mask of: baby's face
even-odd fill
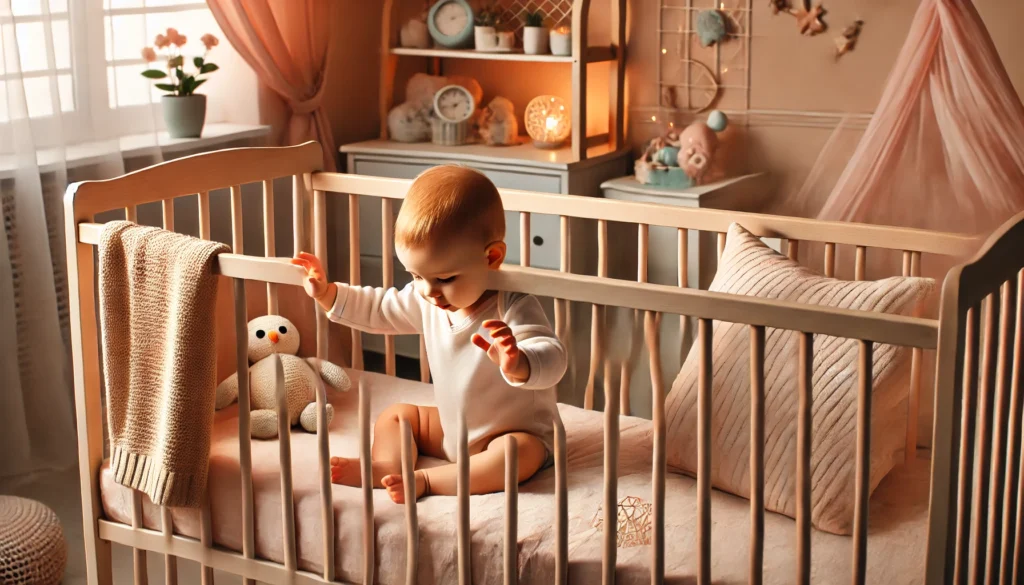
[[[454,312],[471,306],[487,291],[488,272],[499,267],[504,256],[503,244],[493,245],[491,250],[477,242],[459,240],[412,248],[397,247],[396,252],[400,260],[413,277],[416,290],[429,302],[442,309]]]

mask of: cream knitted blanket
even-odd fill
[[[198,507],[205,491],[214,407],[216,379],[215,321],[212,317],[217,293],[217,277],[210,268],[216,255],[231,250],[226,245],[123,221],[106,223],[99,247],[99,302],[112,469],[117,483],[145,492],[156,505]]]

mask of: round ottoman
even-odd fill
[[[12,496],[0,496],[0,584],[56,584],[62,581],[67,560],[67,549],[59,519],[51,509],[36,501]]]

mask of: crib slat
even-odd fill
[[[248,343],[245,280],[235,278],[234,287],[237,380],[238,384],[238,407],[239,463],[241,479],[241,498],[242,508],[243,556],[248,559],[253,559],[255,553],[254,538],[253,495],[251,449],[249,377],[248,368]],[[253,579],[244,579],[245,585],[251,585],[255,583]]]
[[[133,575],[135,585],[148,585],[148,572],[147,553],[145,549],[135,548],[133,547],[132,551],[133,555]],[[133,530],[141,530],[144,526],[142,492],[134,489],[131,491],[132,497],[131,522]]]
[[[518,520],[518,445],[513,436],[507,435],[506,440],[505,481],[505,516],[504,585],[516,585],[518,581],[518,538],[517,534]]]
[[[919,348],[912,348],[911,371],[908,405],[907,435],[905,445],[905,463],[908,464],[916,458],[918,430],[918,420],[921,385],[921,371],[923,359],[923,350]],[[903,252],[903,267],[905,276],[920,277],[920,252]]]
[[[751,444],[750,455],[751,485],[750,492],[751,520],[750,585],[761,585],[763,577],[764,531],[764,422],[765,415],[764,376],[765,332],[764,326],[750,326],[750,336],[751,358],[750,364],[751,382]]]
[[[1015,332],[1012,359],[1011,388],[1011,405],[1008,450],[1006,461],[1006,479],[1004,491],[1004,505],[1002,525],[1002,533],[1001,578],[999,582],[1004,584],[1014,582],[1019,554],[1020,539],[1015,526],[1015,519],[1021,511],[1016,497],[1021,491],[1018,482],[1023,474],[1024,462],[1020,458],[1022,443],[1022,410],[1024,410],[1024,398],[1021,391],[1022,365],[1024,365],[1024,270],[1018,274],[1016,286]]]
[[[280,480],[282,503],[282,537],[285,568],[290,571],[295,570],[296,566],[294,502],[292,487],[292,475],[290,437],[290,419],[285,385],[284,370],[280,356],[275,352],[274,356],[276,403],[277,409]]]
[[[458,514],[457,521],[458,565],[459,585],[471,585],[471,549],[469,525],[469,502],[470,488],[468,438],[468,426],[464,416],[459,419],[457,449],[457,464],[458,468],[457,483]]]
[[[677,231],[677,285],[681,288],[688,288],[688,230],[680,227]],[[679,315],[680,337],[680,344],[681,350],[686,345],[682,342],[687,339],[688,321],[688,317],[684,315]],[[680,359],[685,360],[686,354],[682,351]]]
[[[593,411],[594,405],[594,395],[597,373],[603,361],[603,352],[604,344],[602,323],[604,315],[603,307],[595,304],[592,308],[590,367],[584,399],[584,409]],[[606,220],[598,220],[598,277],[607,278],[608,274],[608,233]]]
[[[853,584],[863,585],[866,579],[868,522],[868,505],[870,478],[869,456],[870,452],[870,433],[873,361],[873,343],[861,340],[859,344],[859,372],[856,449],[855,498],[853,538]]]
[[[725,232],[719,232],[717,235],[717,259],[720,263],[726,245],[727,235]]]
[[[835,272],[836,258],[835,254],[836,250],[836,245],[833,243],[826,243],[825,246],[824,271],[825,276],[831,278],[835,276]]]
[[[865,246],[856,246],[855,267],[855,281],[861,281],[865,279],[866,265],[866,256],[867,250]]]
[[[293,195],[292,203],[293,207],[292,219],[293,225],[293,255],[305,249],[305,205],[306,191],[304,177],[301,175],[293,175],[292,179]]]
[[[164,554],[165,566],[165,585],[177,585],[177,558],[169,554]],[[173,522],[171,514],[171,508],[166,506],[161,506],[161,511],[162,521],[161,525],[163,534],[166,540],[170,540],[173,536]]]
[[[978,389],[978,362],[979,332],[979,309],[976,305],[968,310],[966,319],[962,416],[961,425],[961,437],[958,488],[956,554],[954,561],[954,582],[959,584],[966,583],[967,579],[970,545],[969,536],[973,490],[974,441],[976,429],[976,405]]]
[[[789,239],[787,245],[787,257],[793,260],[797,260],[799,253],[799,240]]]
[[[333,506],[333,493],[330,474],[329,422],[327,416],[327,398],[326,387],[321,377],[317,375],[315,387],[317,431],[318,466],[320,485],[320,493],[324,579],[332,582],[335,574],[335,532]],[[328,265],[327,248],[326,192],[315,189],[313,200],[313,210],[314,220],[313,227],[314,252],[324,268]],[[328,359],[329,351],[329,321],[325,310],[314,302],[313,306],[316,317],[316,352],[319,368],[321,362]]]
[[[652,493],[652,546],[651,581],[652,585],[660,585],[664,582],[665,560],[665,543],[666,435],[666,425],[664,413],[665,395],[661,368],[659,336],[661,317],[661,313],[645,312],[645,335],[650,364],[652,401],[653,446]]]
[[[564,425],[559,416],[553,418],[554,433],[555,465],[555,493],[556,499],[555,528],[556,539],[555,546],[555,585],[568,585],[568,500],[567,479],[566,436]]]
[[[424,337],[421,335],[419,338],[419,355],[420,377],[422,383],[429,383],[430,379],[430,372]]]
[[[618,508],[617,499],[619,436],[619,424],[618,401],[614,391],[613,378],[614,365],[610,362],[606,362],[604,368],[605,410],[604,415],[604,479],[603,524],[602,585],[614,585],[617,553],[617,520]]]
[[[276,248],[274,198],[273,180],[263,180],[263,215],[265,248],[264,253],[267,258],[276,257]],[[278,314],[278,296],[276,283],[267,283],[267,298],[268,314]]]
[[[402,437],[401,451],[403,483],[405,502],[407,534],[407,543],[406,584],[411,585],[417,584],[419,541],[419,536],[414,468],[413,451],[416,448],[413,441],[411,423],[403,417],[400,422]]]
[[[568,217],[560,215],[560,272],[567,272],[569,263],[569,228]],[[565,342],[567,334],[567,318],[568,302],[561,299],[554,299],[555,328],[557,337]]]
[[[623,362],[620,367],[619,405],[619,412],[621,416],[630,416],[631,411],[630,404],[630,364],[627,362]]]
[[[799,397],[797,441],[797,470],[796,474],[797,494],[796,516],[798,557],[797,583],[809,585],[810,581],[811,541],[811,445],[812,425],[813,335],[809,333],[799,332],[799,340],[798,393]]]
[[[200,238],[206,240],[211,240],[211,228],[209,206],[209,192],[202,192],[198,194],[198,207],[199,229]]]
[[[529,267],[531,264],[531,214],[528,212],[520,212],[520,262],[521,266]]]
[[[175,223],[174,218],[174,199],[166,199],[161,201],[162,207],[162,211],[163,229],[170,231],[174,231],[174,227]]]
[[[712,371],[712,323],[710,319],[698,319],[698,342],[700,346],[700,364],[698,382],[698,467],[697,488],[698,510],[698,585],[711,585],[711,504],[710,500],[711,452],[711,401]]]
[[[361,260],[360,246],[359,211],[359,195],[349,195],[349,258],[350,274],[349,283],[354,286],[359,286],[361,282],[360,274],[361,270],[360,264]],[[362,343],[362,333],[353,327],[351,331],[352,339],[352,364],[354,369],[363,369]]]
[[[212,513],[209,498],[209,487],[207,487],[207,495],[204,496],[202,506],[200,512],[200,541],[203,547],[207,549],[212,548]],[[214,585],[214,575],[212,567],[203,564],[201,567],[201,585]]]
[[[999,576],[1001,559],[1000,549],[1003,544],[1003,536],[1000,525],[1003,514],[1004,503],[1002,497],[1006,477],[1005,458],[1008,451],[1007,442],[1007,432],[1010,403],[1009,373],[1012,326],[1014,320],[1012,299],[1014,282],[1006,281],[1001,288],[1000,298],[1001,304],[999,320],[997,356],[993,446],[992,451],[991,489],[989,497],[991,504],[988,508],[988,531],[991,537],[986,557],[986,583],[995,583]]]
[[[975,474],[975,492],[977,496],[979,513],[972,517],[971,540],[974,544],[974,553],[971,562],[970,578],[972,583],[982,583],[985,573],[986,548],[988,544],[987,513],[990,505],[989,496],[992,457],[993,395],[993,384],[995,380],[996,326],[998,296],[994,293],[987,296],[984,302],[984,332],[981,359],[980,388],[978,406],[980,415],[978,456]]]
[[[393,287],[393,252],[394,242],[393,229],[394,225],[393,214],[393,200],[389,198],[381,198],[382,267],[383,287],[387,289]],[[385,370],[387,375],[395,376],[396,360],[395,339],[393,335],[385,335]]]
[[[231,204],[230,210],[232,222],[232,252],[238,254],[244,254],[243,245],[243,223],[241,189],[241,185],[233,185],[230,189],[231,198],[230,202]]]
[[[638,224],[638,282],[644,283],[648,281],[649,244],[649,226],[646,224]]]
[[[358,382],[358,409],[360,438],[359,442],[360,454],[361,487],[363,502],[363,585],[372,585],[375,577],[375,537],[373,492],[370,423],[370,394],[365,390],[362,378]]]
[[[138,222],[137,211],[137,206],[133,205],[125,208],[125,214],[126,221],[136,223]]]

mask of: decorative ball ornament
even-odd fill
[[[563,100],[556,96],[543,95],[535,98],[528,104],[524,114],[524,121],[527,132],[537,148],[551,149],[560,147],[570,134],[571,128],[570,110]]]
[[[427,18],[427,24],[430,35],[438,46],[453,49],[467,47],[473,39],[474,29],[474,11],[467,0],[438,0],[429,10]]]

